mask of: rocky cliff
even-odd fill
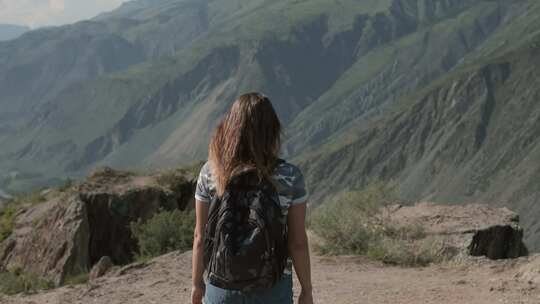
[[[109,256],[114,264],[121,265],[131,262],[138,248],[129,228],[129,223],[138,220],[145,221],[161,210],[168,210],[192,208],[194,189],[194,176],[185,171],[172,171],[145,176],[104,168],[96,171],[83,182],[64,189],[60,192],[51,190],[47,191],[45,201],[32,205],[26,204],[19,208],[15,218],[14,229],[10,236],[0,243],[0,271],[18,268],[54,281],[57,284],[62,284],[66,277],[88,272],[103,256]]]

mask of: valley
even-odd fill
[[[540,146],[538,88],[539,74],[533,69],[539,58],[540,3],[530,0],[493,1],[475,0],[386,0],[242,1],[140,0],[127,3],[116,10],[76,24],[31,31],[17,39],[0,43],[0,175],[16,170],[28,175],[4,188],[7,193],[18,193],[46,185],[60,184],[68,178],[81,179],[97,166],[106,165],[121,169],[144,171],[175,167],[206,159],[207,142],[215,124],[238,94],[256,89],[270,96],[286,129],[282,156],[300,165],[306,177],[314,205],[320,205],[338,192],[360,189],[377,180],[396,185],[402,199],[410,201],[428,200],[446,204],[484,203],[519,211],[530,249],[540,248],[538,189]]]

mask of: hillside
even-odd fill
[[[0,159],[0,190],[11,192],[43,184],[57,183],[65,177],[81,177],[98,164],[133,169],[160,168],[205,159],[209,135],[218,118],[239,93],[259,89],[271,97],[287,129],[283,155],[299,163],[305,172],[315,205],[322,202],[327,195],[343,190],[360,188],[375,180],[395,181],[403,198],[414,200],[425,198],[444,203],[479,202],[511,207],[521,213],[529,244],[540,247],[540,235],[537,229],[539,164],[539,110],[536,103],[538,74],[533,68],[539,59],[540,2],[531,0],[490,1],[484,0],[298,0],[292,1],[140,0],[126,3],[117,10],[77,24],[28,32],[18,39],[0,43]]]
[[[535,68],[539,61],[540,45],[535,38],[522,48],[490,61],[446,77],[419,94],[404,99],[390,111],[368,122],[357,119],[349,128],[301,161],[307,172],[309,183],[319,189],[320,193],[332,193],[331,185],[342,184],[352,188],[361,187],[372,180],[380,179],[395,182],[401,195],[412,200],[421,197],[440,202],[482,202],[497,206],[511,207],[522,215],[522,221],[528,233],[528,243],[533,249],[540,246],[538,217],[540,213],[536,203],[539,197],[538,182],[540,178],[540,108],[537,102],[540,77]]]
[[[339,100],[354,100],[357,93],[350,90],[368,79],[372,82],[370,94],[387,94],[386,85],[396,83],[395,95],[418,88],[454,66],[516,12],[523,10],[525,5],[522,1],[498,3],[487,1],[439,1],[433,6],[431,2],[405,0],[385,1],[322,1],[254,1],[247,5],[238,0],[225,5],[215,1],[206,1],[198,13],[208,17],[205,29],[192,41],[178,37],[188,45],[169,58],[151,60],[152,54],[139,46],[153,45],[149,41],[172,28],[166,23],[158,27],[155,22],[168,19],[166,14],[176,8],[186,13],[193,1],[160,1],[153,6],[143,1],[123,6],[117,11],[99,17],[92,21],[30,34],[7,45],[0,45],[0,54],[25,54],[20,49],[34,36],[44,36],[36,43],[51,51],[44,56],[39,48],[31,47],[37,54],[37,63],[28,63],[34,56],[24,55],[24,65],[11,56],[0,56],[10,62],[2,82],[8,88],[2,89],[2,115],[10,118],[1,125],[0,141],[8,148],[2,152],[4,161],[0,165],[6,172],[12,169],[55,176],[81,172],[101,162],[122,167],[137,166],[162,166],[204,158],[208,135],[216,119],[236,95],[246,90],[262,90],[271,96],[284,123],[295,122],[291,136],[295,145],[290,149],[294,156],[306,145],[303,140],[295,141],[295,126],[305,124],[321,126],[317,121],[325,118],[311,115],[309,110],[322,103],[340,109]],[[395,72],[400,75],[412,65],[424,67],[418,71],[419,82],[400,84],[384,72],[393,66],[399,43],[408,43],[417,60]],[[72,36],[83,38],[81,48],[89,50],[87,61],[74,50],[65,55],[49,44],[53,41],[60,46]],[[55,56],[62,58],[74,56],[76,62],[60,70],[54,70],[63,65],[47,65]],[[315,135],[323,138],[331,136],[339,125],[320,128],[327,134]],[[439,56],[440,44],[452,50],[448,56]],[[373,100],[372,107],[389,101],[383,95],[381,100]],[[325,103],[325,98],[335,91],[340,94]],[[187,12],[178,22],[191,23]],[[312,127],[307,126],[306,138],[312,138]],[[51,84],[55,72],[63,77]],[[137,26],[142,17],[149,25]],[[432,64],[433,58],[442,58],[440,64]],[[351,110],[352,116],[342,118],[349,120],[359,114]],[[129,68],[140,60],[146,63]],[[109,73],[128,68],[125,72]],[[102,53],[102,49],[115,51]]]

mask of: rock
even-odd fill
[[[0,243],[0,269],[11,269],[20,267],[25,271],[44,276],[54,281],[56,285],[61,284],[66,275],[88,268],[88,259],[89,224],[87,214],[87,205],[77,196],[70,197],[62,197],[25,209],[16,219],[14,232],[4,242]]]
[[[7,239],[0,243],[0,271],[18,267],[51,280],[58,285],[62,284],[66,276],[88,271],[105,256],[109,257],[113,264],[122,265],[132,262],[133,256],[137,249],[136,242],[131,235],[130,223],[139,220],[147,220],[160,210],[185,209],[192,205],[195,182],[194,176],[180,170],[144,176],[126,172],[117,171],[107,168],[94,172],[85,182],[75,185],[37,205],[26,204],[16,216],[14,231]]]
[[[491,259],[515,258],[527,255],[528,251],[523,242],[523,230],[519,225],[519,218],[517,214],[506,208],[495,208],[477,204],[452,206],[427,203],[420,203],[413,206],[398,207],[390,206],[384,213],[394,225],[399,226],[418,225],[425,230],[426,235],[441,240],[450,251],[457,255],[462,254],[476,256],[485,256]]]
[[[89,275],[89,280],[94,280],[102,276],[108,272],[114,265],[110,257],[106,256],[104,256],[93,266],[91,271]]]
[[[129,272],[137,269],[141,269],[147,267],[148,265],[148,263],[144,262],[136,262],[117,269],[114,275],[116,276],[120,276],[124,275]]]

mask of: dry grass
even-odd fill
[[[396,226],[381,215],[380,208],[395,202],[392,190],[380,183],[371,185],[362,191],[347,192],[340,195],[333,201],[315,210],[310,217],[310,227],[322,240],[313,245],[320,253],[333,255],[350,254],[362,255],[391,264],[407,266],[427,265],[431,263],[440,262],[447,258],[443,244],[439,241],[428,237],[420,225]]]
[[[6,272],[0,273],[0,293],[11,295],[21,293],[32,293],[36,292],[40,290],[45,290],[49,289],[54,288],[54,283],[48,280],[43,279],[31,273],[23,272],[21,268],[16,268]]]

